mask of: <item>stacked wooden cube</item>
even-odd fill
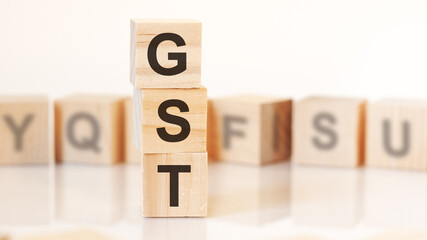
[[[202,217],[207,215],[207,154],[206,150],[207,116],[207,89],[201,86],[201,23],[193,20],[131,20],[131,81],[134,87],[134,143],[142,154],[143,188],[143,215],[147,217]]]

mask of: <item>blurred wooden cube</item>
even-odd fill
[[[221,161],[245,163],[258,165],[268,163],[289,159],[291,147],[291,129],[292,99],[285,99],[253,95],[238,95],[236,96],[210,100],[208,104],[208,150],[210,157]]]
[[[123,97],[100,95],[75,95],[55,101],[55,118],[56,140],[56,162],[65,162],[103,164],[109,164],[118,163],[123,160],[124,124]]]
[[[359,166],[363,163],[364,153],[365,111],[365,100],[361,99],[322,97],[310,97],[296,103],[294,107],[293,124],[293,160],[298,163],[321,165],[353,167]]]
[[[427,170],[427,101],[386,99],[368,105],[367,122],[367,147],[366,163],[368,166],[385,167],[419,170]]]
[[[82,240],[112,240],[117,239],[97,232],[96,232],[88,230],[75,230],[71,231],[59,231],[48,233],[33,235],[15,237],[12,239],[17,240],[77,240],[75,239]]]
[[[125,116],[125,161],[129,163],[140,163],[140,154],[138,150],[134,144],[133,143],[133,134],[134,130],[133,117],[133,107],[132,100],[130,97],[125,99],[125,107],[124,105]]]
[[[4,96],[0,98],[0,132],[2,133],[0,143],[0,164],[30,164],[49,163],[51,157],[49,145],[48,110],[48,99],[44,96]]]
[[[206,152],[207,96],[206,88],[201,88],[197,89],[135,89],[134,96],[134,101],[136,113],[136,137],[135,141],[139,150],[144,153],[168,153],[191,152]]]
[[[177,153],[155,154],[143,154],[143,215],[147,217],[205,217],[207,214],[207,152],[203,153]]]
[[[201,87],[201,40],[202,26],[201,22],[190,20],[165,20],[143,19],[135,19],[131,21],[131,81],[136,88],[197,88]]]

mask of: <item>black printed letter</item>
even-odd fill
[[[169,173],[170,179],[169,178],[170,184],[170,207],[178,207],[179,205],[179,173],[190,173],[191,171],[191,165],[158,165],[158,172],[161,173]]]
[[[188,121],[184,118],[167,113],[167,109],[170,107],[177,107],[182,112],[189,112],[189,107],[184,101],[176,99],[171,99],[165,101],[161,103],[158,109],[158,114],[161,119],[166,122],[178,125],[181,127],[181,132],[175,135],[168,134],[165,127],[161,128],[157,128],[157,132],[160,138],[165,141],[170,142],[179,142],[185,140],[189,136],[190,132],[190,125]]]
[[[157,49],[161,42],[169,40],[172,41],[178,46],[176,47],[185,46],[186,44],[184,40],[181,36],[173,33],[163,33],[154,37],[150,43],[148,47],[148,61],[152,69],[157,73],[166,76],[170,76],[179,74],[186,70],[186,53],[168,53],[168,60],[177,60],[177,65],[173,67],[169,68],[165,68],[160,65],[157,58]]]

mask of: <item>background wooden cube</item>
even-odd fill
[[[124,104],[124,109],[125,115],[124,113],[125,121],[125,143],[124,141],[125,147],[125,161],[129,163],[140,163],[140,154],[138,150],[134,144],[133,143],[133,134],[134,130],[133,123],[133,107],[132,100],[130,97],[125,99]]]
[[[123,98],[115,96],[87,95],[77,95],[57,100],[55,104],[56,151],[56,162],[75,162],[101,164],[108,164],[121,162],[123,158],[124,127],[123,122],[124,115],[123,108]]]
[[[167,153],[190,152],[206,152],[207,96],[206,88],[200,88],[198,89],[135,89],[134,96],[134,102],[136,130],[135,142],[140,151],[146,153]],[[169,137],[165,138],[166,134]],[[160,115],[167,115],[161,117]]]
[[[33,235],[25,235],[21,236],[20,234],[19,236],[12,238],[15,240],[60,240],[58,239],[65,240],[77,240],[75,239],[84,240],[116,240],[116,238],[105,235],[101,233],[89,230],[74,230],[70,231],[70,230],[66,231],[62,230],[63,231],[58,231]]]
[[[293,124],[293,160],[298,163],[303,163],[321,165],[356,167],[362,164],[364,155],[364,146],[365,100],[360,99],[340,98],[310,97],[296,103],[294,107]]]
[[[398,100],[388,99],[372,103],[368,105],[367,122],[367,145],[366,164],[370,166],[401,168],[408,169],[427,170],[427,101],[405,100]]]
[[[177,153],[155,154],[143,154],[143,215],[147,217],[203,217],[207,215],[207,152],[203,153]],[[164,171],[161,167],[165,168],[179,165],[177,166],[183,168],[187,168],[180,171],[186,171],[178,173],[178,188],[172,188],[171,194],[171,178],[172,174]],[[177,190],[178,198],[174,197],[173,189]]]
[[[256,164],[263,164],[282,160],[289,159],[290,155],[291,141],[291,126],[292,100],[252,95],[238,95],[236,96],[210,100],[208,106],[208,150],[210,157],[222,161]]]
[[[135,19],[131,21],[131,81],[136,88],[197,88],[201,87],[201,36],[202,26],[201,22],[190,20],[165,20]],[[157,56],[158,68],[168,68],[173,70],[177,66],[186,66],[173,73],[169,70],[165,71],[156,70],[155,64],[149,62],[149,57],[150,53],[149,49],[153,49],[152,56]],[[162,41],[157,50],[154,48],[156,40]],[[171,38],[171,33],[175,36]],[[174,39],[174,41],[168,40],[169,39]],[[157,62],[153,59],[152,62]]]
[[[48,101],[47,97],[41,96],[5,96],[0,98],[0,132],[2,133],[0,143],[0,164],[20,164],[49,163],[51,158],[49,144],[48,113]]]

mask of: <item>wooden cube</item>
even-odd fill
[[[133,117],[133,107],[132,100],[130,97],[125,99],[125,104],[124,108],[125,114],[125,143],[124,141],[125,147],[125,161],[128,163],[140,163],[140,154],[138,150],[134,144],[133,143],[133,134],[134,130]]]
[[[147,217],[203,217],[207,215],[207,152],[203,153],[177,153],[155,154],[143,154],[143,215]]]
[[[190,20],[165,20],[135,19],[131,21],[131,81],[136,88],[197,88],[201,87],[201,36],[202,26],[201,22]]]
[[[0,130],[1,134],[0,147],[0,164],[32,164],[49,163],[51,158],[49,143],[48,112],[48,101],[47,97],[41,96],[4,96],[0,98]]]
[[[366,163],[368,166],[385,167],[419,170],[427,170],[427,101],[417,100],[400,100],[386,99],[368,105],[367,122],[367,145]]]
[[[296,103],[294,107],[293,124],[293,160],[297,163],[334,166],[353,167],[359,166],[363,163],[364,153],[365,100],[361,99],[340,98],[310,97]]]
[[[136,112],[136,137],[135,141],[141,152],[146,153],[168,153],[191,152],[206,152],[207,96],[206,88],[201,88],[197,89],[135,89],[134,96],[134,108]]]
[[[57,100],[55,104],[56,151],[56,158],[57,162],[74,162],[100,164],[110,164],[122,162],[123,157],[124,128],[123,121],[124,116],[123,105],[123,98],[115,96],[87,95],[77,95]]]
[[[236,96],[210,100],[208,106],[208,150],[210,157],[220,161],[246,163],[249,164],[264,164],[289,159],[290,155],[291,141],[291,128],[292,100],[254,95],[238,95]]]
[[[70,240],[77,240],[75,239],[84,240],[116,240],[116,238],[97,232],[89,230],[76,230],[68,231],[70,230],[66,231],[59,231],[34,235],[29,235],[19,236],[12,238],[15,240]]]

